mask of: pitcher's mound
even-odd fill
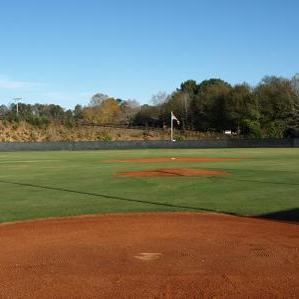
[[[164,176],[168,177],[179,176],[196,177],[201,176],[225,176],[229,175],[229,173],[225,171],[221,170],[215,170],[193,169],[189,169],[179,168],[177,169],[161,169],[153,170],[137,171],[133,171],[120,173],[116,174],[119,176],[132,177],[159,177]]]

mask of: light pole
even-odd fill
[[[19,117],[19,101],[23,99],[20,97],[19,98],[15,98],[12,100],[16,102],[16,115],[18,119]]]

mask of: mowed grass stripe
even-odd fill
[[[1,183],[0,204],[0,222],[17,220],[61,216],[117,212],[176,211],[217,211],[241,215],[259,215],[284,210],[295,209],[299,207],[298,195],[299,191],[299,149],[244,149],[152,150],[69,152],[16,152],[0,154],[0,162],[11,161],[20,161],[15,163],[0,164],[0,180],[7,183]],[[171,178],[122,178],[115,176],[115,172],[149,170],[160,168],[222,169],[232,173],[230,177],[204,178],[175,177]],[[131,163],[105,163],[108,160],[152,157],[194,157],[245,158],[240,161],[208,162],[200,163]],[[35,161],[39,163],[22,163],[21,161]],[[36,187],[23,186],[15,184],[28,184]]]
[[[178,206],[170,204],[164,203],[147,201],[135,199],[131,199],[117,196],[112,196],[104,194],[100,194],[88,192],[84,192],[80,191],[56,187],[44,186],[37,185],[25,183],[15,182],[4,181],[0,180],[0,183],[4,184],[17,185],[17,186],[33,188],[50,190],[55,191],[73,193],[82,195],[86,195],[94,197],[98,197],[108,199],[124,201],[136,203],[148,204],[153,205],[163,206],[172,208],[181,209],[195,210],[206,211],[214,211],[212,210],[202,209],[197,207],[185,206]]]

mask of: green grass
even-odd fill
[[[183,211],[213,211],[245,215],[261,215],[290,210],[299,211],[299,149],[201,149],[197,150],[161,150],[99,151],[69,152],[22,152],[0,153],[0,222],[71,215],[124,212]],[[230,172],[232,176],[211,178],[189,177],[135,178],[115,177],[115,173],[123,171],[153,169],[170,167],[209,169],[223,169]],[[142,157],[228,157],[245,158],[241,161],[210,162],[198,163],[185,163],[171,162],[154,164],[122,163],[107,163],[106,160]]]

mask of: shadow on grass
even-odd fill
[[[78,194],[82,195],[86,195],[94,197],[116,200],[128,202],[145,204],[152,205],[159,207],[163,207],[172,208],[176,210],[181,209],[191,211],[212,212],[219,213],[223,213],[236,216],[243,217],[242,215],[235,213],[216,210],[204,208],[181,205],[177,205],[152,201],[144,200],[133,199],[117,196],[113,196],[109,195],[90,192],[79,191],[65,188],[45,186],[34,184],[15,182],[0,180],[0,183],[15,185],[34,188],[50,190]],[[264,214],[253,217],[255,218],[284,221],[295,222],[299,222],[299,208],[293,209]]]
[[[164,207],[176,209],[180,209],[197,211],[210,212],[217,212],[222,213],[222,211],[218,211],[204,208],[187,206],[183,205],[177,205],[152,201],[144,200],[133,199],[122,197],[89,192],[80,191],[68,189],[57,187],[44,186],[40,185],[25,183],[16,182],[0,180],[0,183],[22,186],[27,187],[43,189],[56,191],[72,193],[91,196],[101,198],[116,200],[128,202],[139,203],[157,206],[158,207]],[[239,216],[237,214],[231,213],[225,213],[227,214]]]
[[[281,211],[265,214],[260,215],[255,218],[258,218],[269,219],[274,220],[289,221],[294,222],[298,222],[299,224],[299,208],[295,208],[293,209]]]

